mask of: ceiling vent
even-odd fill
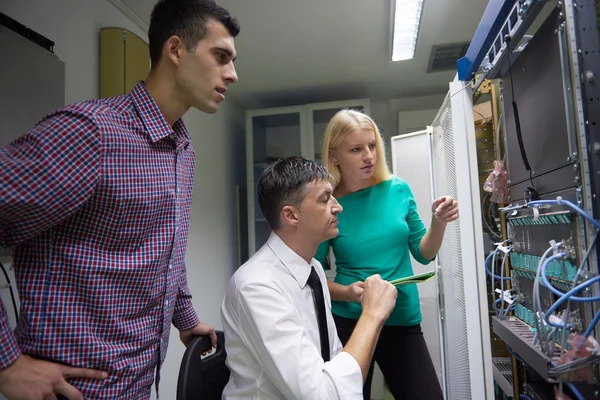
[[[457,68],[457,61],[465,55],[470,43],[459,43],[439,45],[433,45],[430,57],[427,72],[427,73],[451,70]]]

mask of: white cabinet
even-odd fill
[[[319,161],[321,157],[321,148],[323,135],[328,122],[337,111],[346,108],[358,109],[370,115],[370,99],[359,99],[337,102],[316,103],[298,106],[251,110],[246,111],[246,144],[247,178],[248,236],[248,253],[251,257],[266,241],[270,233],[269,227],[259,207],[256,189],[259,176],[267,165],[281,158],[292,156],[300,156]]]
[[[306,151],[308,144],[303,121],[305,116],[303,107],[287,107],[275,109],[248,111],[246,115],[246,147],[247,169],[248,233],[248,252],[250,256],[265,243],[270,233],[269,226],[260,209],[256,190],[256,186],[260,175],[266,166],[278,159],[295,155],[301,155],[309,157]]]

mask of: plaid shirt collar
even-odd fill
[[[139,81],[132,90],[131,94],[132,100],[145,127],[151,141],[155,143],[173,134],[173,138],[177,145],[178,150],[182,148],[186,148],[191,142],[191,138],[188,130],[182,118],[179,118],[171,128],[155,101],[148,91],[143,81]]]

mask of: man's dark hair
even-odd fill
[[[330,177],[328,170],[323,166],[315,162],[302,157],[288,157],[290,158],[281,159],[270,165],[263,171],[258,181],[257,190],[259,206],[269,225],[272,230],[276,230],[280,228],[280,221],[279,216],[282,208],[287,205],[294,206],[298,206],[303,200],[307,193],[307,185],[311,182],[317,180],[323,180],[327,181]]]
[[[193,50],[201,39],[205,37],[207,33],[206,23],[210,20],[215,20],[223,24],[232,36],[236,37],[240,30],[239,22],[228,11],[211,0],[158,0],[152,12],[148,35],[151,64],[154,68],[159,62],[164,44],[170,37],[176,35],[181,39],[188,51]]]

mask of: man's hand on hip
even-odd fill
[[[83,400],[82,394],[75,388],[67,383],[66,379],[77,377],[81,378],[104,379],[108,376],[106,372],[88,369],[70,367],[46,361],[38,360],[22,354],[10,367],[0,371],[0,392],[9,400],[37,400],[50,398],[54,399],[59,392],[70,400]]]

